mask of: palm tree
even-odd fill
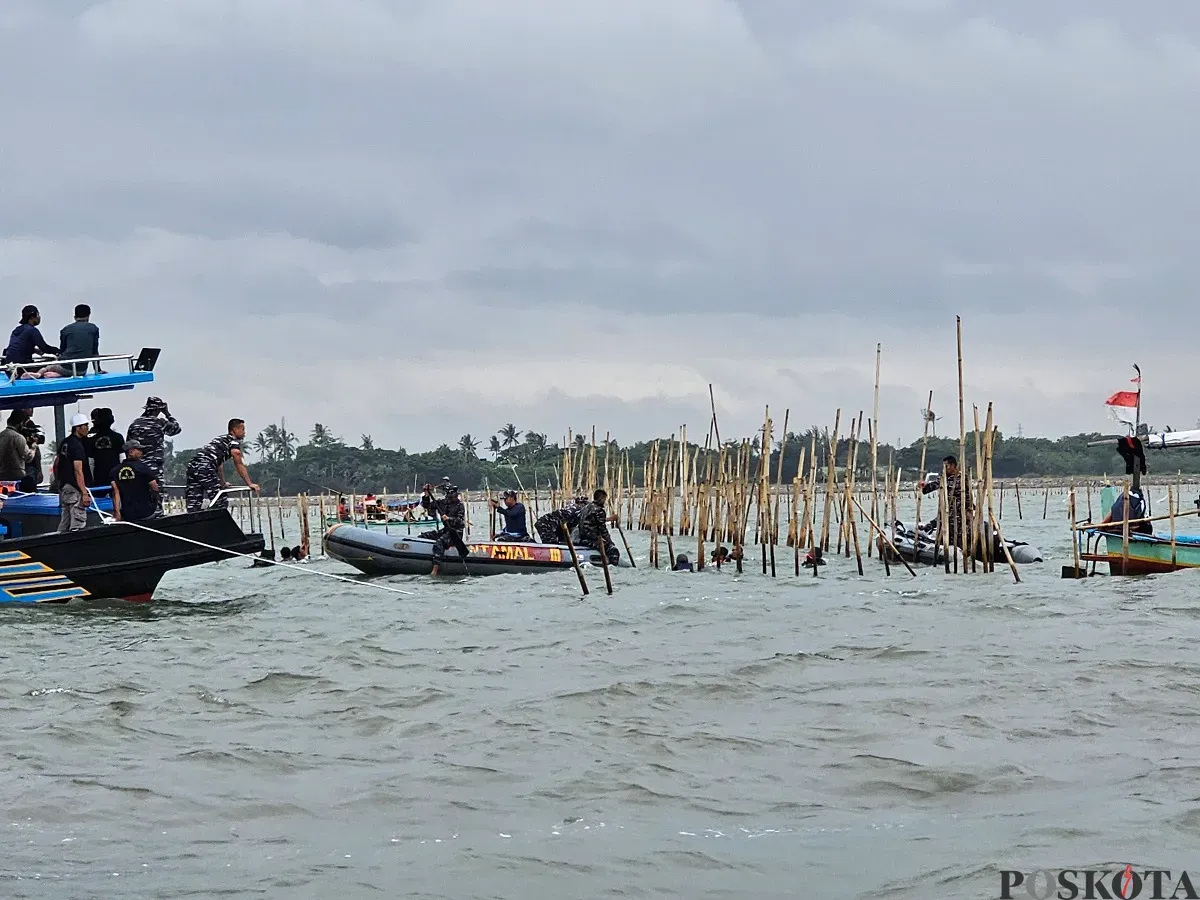
[[[275,442],[276,455],[278,459],[286,461],[293,459],[297,442],[295,434],[287,431],[285,418],[281,420],[280,426],[276,429]]]
[[[375,449],[372,436],[368,434],[362,434],[360,437],[360,446],[363,451],[372,451]]]
[[[538,461],[545,453],[548,443],[547,435],[530,431],[525,433],[525,443],[524,448],[529,461],[534,462]]]
[[[323,447],[335,442],[330,430],[324,425],[320,423],[316,423],[313,427],[310,436],[310,444],[315,447]]]
[[[254,440],[252,446],[259,456],[261,461],[269,461],[272,447],[272,444],[265,431],[260,431]]]
[[[499,439],[495,434],[490,439],[488,451],[489,452],[498,457],[502,452],[502,448]]]
[[[476,455],[479,444],[469,433],[463,435],[459,440],[458,447],[463,456],[468,459],[476,458]]]
[[[516,446],[520,441],[520,430],[512,423],[508,423],[498,432],[503,448],[508,448]]]
[[[586,438],[581,434],[577,434],[573,440],[574,447],[577,452],[582,452],[586,446]]]

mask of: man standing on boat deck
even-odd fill
[[[59,492],[61,515],[57,533],[73,532],[84,529],[87,524],[87,515],[92,499],[88,486],[91,480],[85,443],[89,425],[88,416],[77,412],[70,421],[71,434],[60,444],[55,460],[55,473],[60,487]]]
[[[496,500],[490,501],[492,508],[499,510],[505,521],[504,529],[495,535],[495,541],[524,542],[532,541],[527,528],[526,507],[518,501],[516,491],[506,490],[503,494],[503,506]]]
[[[464,561],[469,552],[463,540],[466,514],[465,507],[459,496],[457,487],[443,479],[444,499],[435,499],[432,495],[432,486],[426,483],[421,501],[422,507],[441,521],[442,527],[436,531],[424,533],[421,537],[433,537],[435,541],[432,550],[433,566],[431,574],[437,577],[447,548],[452,545],[457,549]]]
[[[607,515],[607,493],[602,489],[598,489],[594,492],[593,501],[582,510],[578,527],[579,531],[579,545],[606,553],[611,564],[615,564],[619,559],[619,553],[612,540],[607,527],[608,522],[617,522],[619,518],[617,514]]]
[[[129,441],[124,444],[126,459],[111,469],[108,477],[111,484],[115,519],[122,521],[137,521],[151,518],[156,515],[157,505],[154,495],[159,492],[159,487],[152,474],[141,458],[143,449],[138,441]]]
[[[149,468],[160,487],[160,493],[156,494],[157,513],[162,514],[162,489],[165,485],[164,476],[166,438],[177,436],[182,430],[180,425],[170,413],[166,402],[158,397],[149,397],[146,402],[143,414],[132,422],[127,431],[126,438],[140,443],[143,448],[142,462]]]
[[[261,488],[253,482],[243,459],[241,444],[246,432],[244,420],[230,419],[227,433],[215,438],[199,451],[189,463],[186,472],[185,500],[187,512],[202,511],[205,503],[215,497],[227,485],[222,467],[226,461],[232,460],[239,475],[247,486],[257,494]],[[217,507],[227,507],[227,498],[222,497],[211,505]]]

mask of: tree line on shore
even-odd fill
[[[282,423],[269,426],[246,443],[252,476],[268,490],[291,494],[328,490],[334,492],[410,494],[447,476],[462,489],[479,490],[557,485],[564,452],[544,434],[521,430],[509,422],[489,438],[484,459],[480,454],[484,442],[467,433],[453,446],[447,444],[419,453],[377,447],[369,434],[361,434],[357,442],[343,440],[321,423],[314,425],[304,443]],[[1087,443],[1105,438],[1099,432],[1054,438],[1006,437],[996,432],[993,469],[996,479],[1120,475],[1125,471],[1113,441],[1090,448]],[[815,443],[820,470],[826,470],[831,435],[815,427],[777,440],[769,461],[772,478],[779,470],[779,455],[782,446],[784,482],[796,475],[802,449],[807,457]],[[911,481],[921,464],[922,440],[901,448],[881,442],[876,453],[882,473],[890,463],[903,470],[903,478]],[[614,479],[622,460],[629,459],[635,485],[641,485],[643,468],[654,441],[641,441],[625,446],[610,440],[606,446]],[[1200,472],[1200,450],[1151,453],[1148,460],[1152,474]],[[959,454],[958,438],[930,437],[925,447],[925,471],[939,471],[942,457]],[[186,466],[196,450],[173,451],[166,470],[169,483],[184,483]],[[869,443],[860,442],[856,462],[858,478],[870,477]],[[851,442],[839,438],[836,461],[839,468],[846,466]],[[589,450],[590,440],[579,434],[572,442],[577,451]],[[717,458],[717,450],[704,451],[701,443],[700,467]],[[967,462],[974,458],[974,432],[967,434]],[[598,438],[598,464],[603,467],[606,443]],[[672,437],[659,438],[664,448]],[[688,441],[693,453],[698,444]],[[757,451],[751,464],[758,466]]]

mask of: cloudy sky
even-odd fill
[[[53,334],[79,301],[92,304],[107,352],[163,347],[158,386],[186,427],[180,443],[193,446],[217,433],[231,414],[248,418],[252,431],[283,416],[297,432],[320,420],[344,435],[418,450],[513,422],[551,435],[595,427],[625,441],[708,425],[708,383],[714,384],[723,436],[753,431],[766,405],[801,427],[871,409],[876,343],[883,343],[881,438],[912,440],[928,390],[947,430],[957,429],[955,315],[964,319],[968,405],[994,402],[1004,431],[1055,435],[1109,427],[1101,402],[1142,363],[1149,420],[1191,428],[1200,406],[1188,384],[1200,322],[1197,302],[1200,138],[1200,5],[1190,0],[739,0],[2,0],[0,21],[0,293],[14,325],[25,302],[39,304]],[[110,403],[122,418],[134,411],[131,397]]]

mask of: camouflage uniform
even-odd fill
[[[465,507],[457,492],[453,491],[443,498],[437,499],[430,496],[422,496],[421,506],[440,521],[443,515],[446,519],[438,530],[424,533],[420,537],[433,538],[435,542],[432,551],[434,564],[440,566],[447,548],[452,545],[457,549],[461,557],[466,558],[469,552],[463,541],[466,514]]]
[[[189,463],[186,472],[185,502],[188,513],[203,510],[205,502],[214,497],[222,488],[220,469],[225,462],[232,458],[233,450],[241,450],[241,443],[231,434],[225,434],[214,439],[201,449]],[[212,507],[227,507],[227,498],[222,496]]]
[[[962,509],[962,496],[963,488],[961,474],[947,476],[946,491],[949,505],[948,516],[950,535],[950,542],[952,546],[963,546],[961,535],[969,536],[974,513],[972,499],[969,488],[966,495],[967,515],[966,529],[963,528]]]
[[[138,441],[144,448],[142,460],[152,473],[160,488],[164,488],[165,442],[167,437],[177,436],[183,430],[175,418],[165,411],[165,404],[157,398],[150,398],[147,404],[145,413],[130,424],[126,436],[126,441]],[[162,513],[162,504],[163,490],[156,497],[158,515]]]
[[[534,528],[543,544],[561,544],[565,542],[562,526],[565,525],[568,533],[579,524],[582,507],[572,501],[570,505],[543,515],[535,521]]]
[[[579,539],[578,544],[583,547],[598,550],[605,552],[611,563],[619,559],[619,554],[614,545],[607,527],[608,514],[605,506],[596,502],[590,502],[582,509],[578,526]]]

